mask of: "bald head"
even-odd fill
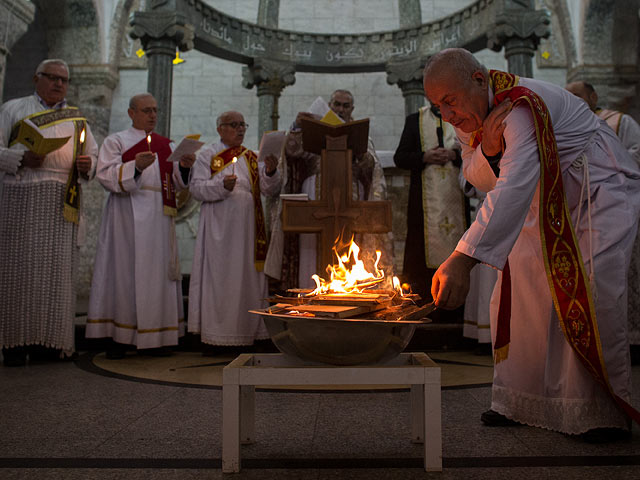
[[[592,111],[596,109],[598,100],[598,96],[594,89],[592,85],[586,82],[582,81],[575,81],[577,82],[572,82],[566,85],[565,89],[574,95],[584,100]]]
[[[132,121],[132,126],[137,129],[143,130],[147,133],[152,132],[155,128],[157,121],[157,103],[154,97],[149,93],[136,94],[130,99],[129,104],[128,114]]]
[[[429,58],[424,68],[423,82],[426,96],[432,105],[440,109],[443,119],[464,132],[470,133],[480,128],[489,111],[488,100],[488,71],[469,51],[460,48],[444,49]]]

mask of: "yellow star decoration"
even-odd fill
[[[173,60],[172,62],[174,65],[178,65],[179,64],[185,62],[185,60],[179,57],[179,50],[176,50],[176,56]]]
[[[140,58],[144,56],[145,54],[144,50],[141,48],[139,49],[135,52],[138,57]]]
[[[548,51],[544,51],[541,55],[545,60],[548,60],[550,56],[550,53]]]

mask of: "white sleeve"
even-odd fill
[[[532,115],[528,107],[518,106],[512,110],[505,121],[507,125],[504,134],[506,148],[500,163],[500,175],[493,189],[488,192],[475,220],[457,245],[456,250],[499,269],[502,269],[511,250],[521,231],[539,182],[540,169],[538,147]],[[476,148],[473,157],[483,156]]]
[[[189,189],[195,199],[199,201],[210,202],[220,201],[226,199],[232,193],[223,187],[223,180],[229,170],[221,170],[212,177],[210,163],[213,152],[211,148],[202,148],[197,155],[195,164],[191,173],[191,179]]]
[[[98,180],[105,189],[111,192],[119,193],[126,192],[131,192],[138,189],[138,184],[135,178],[135,161],[122,162],[122,155],[124,148],[121,139],[117,136],[110,136],[105,139],[99,153],[98,160],[97,171],[96,175]]]

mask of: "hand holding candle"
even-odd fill
[[[84,154],[85,150],[86,128],[83,128],[80,135],[78,148],[76,156],[76,167],[79,173],[86,174],[90,171],[91,167],[91,158]]]

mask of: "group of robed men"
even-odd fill
[[[631,381],[626,318],[627,273],[640,210],[640,170],[613,132],[590,111],[586,104],[564,89],[551,84],[498,71],[488,71],[465,49],[446,49],[428,59],[424,74],[425,95],[453,128],[460,144],[464,178],[487,195],[474,221],[433,276],[431,293],[438,308],[458,308],[467,297],[472,269],[481,262],[498,270],[498,280],[491,301],[491,327],[495,361],[491,409],[481,416],[486,425],[526,424],[579,435],[590,441],[614,440],[628,435],[631,419],[638,420],[638,414],[630,405]],[[129,114],[134,122],[132,129],[107,137],[100,153],[97,176],[111,192],[105,211],[94,275],[111,279],[114,298],[131,300],[112,302],[113,311],[98,314],[92,296],[107,297],[93,285],[88,327],[108,328],[100,334],[124,335],[125,341],[148,333],[159,339],[175,339],[180,333],[180,303],[173,235],[174,190],[188,184],[196,197],[204,201],[196,257],[200,284],[215,269],[229,267],[211,245],[229,250],[228,242],[239,242],[238,255],[251,258],[258,272],[264,250],[257,222],[257,185],[269,191],[281,173],[273,160],[258,166],[254,154],[241,148],[245,123],[237,111],[217,121],[222,142],[201,149],[196,160],[184,158],[177,164],[162,167],[160,158],[172,149],[169,140],[152,134],[150,144],[145,137],[152,130],[136,124],[135,116],[155,117],[155,104],[144,107],[135,102]],[[65,145],[65,165],[54,164],[62,150],[30,165],[25,149],[9,142],[11,127],[34,113],[65,105],[50,101],[37,85],[46,80],[59,89],[68,83],[68,70],[55,63],[40,67],[36,77],[36,95],[2,106],[3,164],[6,171],[1,200],[0,238],[4,242],[21,222],[7,216],[7,205],[24,204],[22,217],[45,223],[38,210],[57,208],[56,223],[66,222],[63,205],[68,173],[78,170],[78,182],[94,176],[97,146],[90,139],[85,147]],[[26,338],[24,324],[34,323],[22,306],[14,303],[9,323],[2,314],[2,346],[7,347],[43,342],[43,332]],[[121,313],[125,318],[146,307],[149,315],[170,310],[175,319],[146,333],[106,317]],[[140,268],[139,261],[155,273],[143,275],[150,291],[173,282],[166,294],[143,299],[129,290]],[[221,306],[213,303],[212,290],[202,290],[196,281],[191,288],[195,288],[194,320]],[[67,247],[75,246],[76,224],[69,221],[68,230],[51,228]],[[19,248],[40,253],[43,247],[38,227]],[[48,193],[45,206],[20,199],[32,187]],[[143,242],[142,258],[123,262],[125,237],[130,252],[137,241]],[[29,282],[41,273],[34,268],[22,291],[14,291],[15,298],[24,299],[26,291],[42,293]],[[1,269],[0,294],[5,299],[14,280]],[[1,266],[16,264],[16,244],[13,251],[2,249]],[[75,120],[40,125],[47,130],[66,124],[72,137],[78,127]],[[245,157],[229,176],[229,149]],[[140,233],[137,224],[162,217],[153,231]],[[82,148],[89,155],[89,169],[78,163]],[[71,350],[69,343],[47,339],[46,344]],[[65,282],[49,276],[48,289]],[[150,148],[158,157],[152,163],[146,154]],[[50,314],[37,311],[45,326]],[[231,224],[245,229],[242,239]],[[101,254],[112,260],[101,266]],[[246,291],[247,279],[237,279]],[[157,201],[144,202],[153,195]]]

